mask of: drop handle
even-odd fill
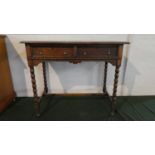
[[[87,55],[87,52],[84,52],[83,55]]]
[[[108,55],[111,55],[111,50],[109,48],[108,53]]]
[[[67,55],[68,54],[67,51],[64,51],[64,55]]]

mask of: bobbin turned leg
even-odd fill
[[[105,62],[104,74],[104,78],[103,89],[103,93],[106,94],[107,92],[106,88],[107,76],[108,62]]]
[[[116,110],[117,94],[117,88],[118,84],[119,72],[120,65],[116,64],[115,72],[114,83],[113,93],[112,100],[112,111],[111,115],[115,115],[114,114]]]
[[[47,82],[46,73],[46,63],[44,62],[42,63],[43,67],[43,71],[44,85],[44,94],[45,96],[48,92]]]
[[[40,116],[40,100],[37,93],[37,89],[35,77],[34,66],[30,66],[30,70],[32,85],[34,97],[34,106],[37,118],[38,117]]]

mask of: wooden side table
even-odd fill
[[[40,116],[40,97],[38,96],[36,83],[35,76],[34,66],[39,65],[37,64],[42,63],[43,67],[44,85],[44,91],[43,95],[48,93],[47,81],[46,76],[46,71],[45,62],[48,61],[68,61],[75,64],[79,63],[82,61],[105,61],[104,77],[103,92],[104,95],[108,95],[111,102],[111,111],[113,115],[116,109],[117,91],[118,80],[119,74],[119,69],[121,65],[122,56],[123,48],[124,44],[129,44],[129,42],[59,42],[37,41],[24,41],[20,43],[24,43],[26,47],[27,56],[28,64],[30,68],[31,77],[34,96],[34,100],[36,116]],[[108,65],[108,64],[109,63],[116,67],[115,68],[114,84],[113,93],[112,97],[109,96],[106,87]]]

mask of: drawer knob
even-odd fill
[[[82,53],[85,55],[87,55],[87,52]]]
[[[42,53],[43,52],[39,52],[40,56]]]

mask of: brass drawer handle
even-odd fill
[[[68,54],[67,51],[64,51],[64,55],[67,55]]]
[[[87,52],[85,52],[82,54],[86,56],[87,54]]]
[[[111,49],[108,50],[108,55],[111,55]]]
[[[39,54],[42,55],[42,52],[40,50]]]

